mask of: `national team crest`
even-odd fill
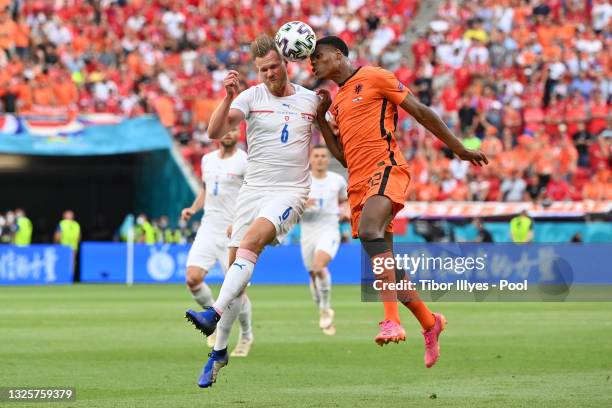
[[[289,116],[285,116],[285,121],[288,122],[289,120]]]
[[[355,89],[355,93],[358,94],[360,93],[363,87],[364,86],[360,83],[356,85],[354,91]]]

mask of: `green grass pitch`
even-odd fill
[[[409,337],[406,342],[377,348],[373,340],[382,311],[382,305],[361,303],[357,286],[336,286],[333,290],[333,305],[336,311],[338,335],[326,338],[317,327],[318,317],[306,286],[253,286],[248,290],[253,301],[255,344],[248,359],[232,358],[212,389],[200,390],[195,383],[208,354],[202,335],[184,320],[184,310],[195,305],[184,287],[169,285],[134,286],[77,285],[61,287],[0,287],[0,386],[37,387],[72,386],[77,388],[77,401],[69,403],[0,403],[8,407],[226,407],[537,407],[612,407],[612,303],[431,303],[431,309],[445,313],[449,323],[441,338],[442,356],[434,369],[423,368],[423,341],[416,323],[407,310],[401,311]]]

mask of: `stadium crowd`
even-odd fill
[[[150,245],[158,243],[174,243],[179,244],[192,243],[200,225],[200,220],[194,220],[189,223],[180,219],[175,227],[170,224],[169,217],[164,215],[157,218],[148,217],[146,214],[142,213],[135,218],[130,214],[127,215],[114,238],[115,241],[121,241],[125,242],[132,240],[135,242],[148,244]]]
[[[128,214],[112,239],[116,241],[126,241],[131,238],[135,242],[148,244],[165,243],[192,243],[200,224],[200,220],[194,220],[189,223],[180,220],[175,227],[171,227],[168,216],[163,216],[156,218],[151,218],[144,214],[140,214],[136,217]],[[40,242],[40,235],[36,241],[33,238],[36,228],[24,209],[19,208],[0,213],[0,244],[11,244],[19,246],[26,246],[34,242]],[[81,239],[81,229],[79,224],[75,219],[74,213],[70,210],[66,210],[58,223],[53,238],[53,242],[64,244],[76,249]]]
[[[607,0],[583,1],[504,1],[471,0],[461,2],[445,0],[439,9],[437,15],[413,45],[414,69],[402,68],[396,74],[412,88],[422,102],[432,106],[470,147],[482,149],[491,158],[491,165],[480,169],[454,159],[420,129],[414,127],[410,118],[400,118],[401,141],[412,165],[413,187],[409,198],[417,200],[556,201],[589,199],[612,200],[612,143],[610,103],[612,97],[611,6]]]
[[[406,33],[419,4],[418,0],[339,0],[331,1],[243,0],[239,2],[195,0],[50,0],[0,1],[0,78],[0,95],[5,113],[56,108],[82,112],[112,112],[130,117],[153,112],[184,146],[183,153],[199,175],[200,156],[214,147],[206,135],[207,121],[223,91],[221,82],[229,68],[241,71],[244,88],[258,80],[249,56],[249,43],[259,32],[273,33],[282,23],[292,20],[306,20],[319,35],[337,34],[347,42],[356,65],[378,64],[394,72],[422,101],[436,110],[469,147],[480,148],[493,160],[481,170],[455,159],[407,115],[399,115],[397,139],[411,163],[412,187],[407,199],[424,201],[447,200],[491,201],[612,199],[612,143],[609,106],[612,95],[611,6],[607,0],[547,0],[490,0],[444,1],[430,25],[407,52]],[[291,80],[312,88],[322,85],[313,81],[308,62],[289,64]]]
[[[0,213],[0,244],[10,244],[20,246],[29,246],[33,241],[34,225],[23,208],[18,208],[13,210],[9,210],[4,213]],[[65,210],[62,215],[62,219],[58,223],[53,238],[53,242],[68,246],[76,250],[81,240],[81,230],[80,225],[75,219],[73,210]]]

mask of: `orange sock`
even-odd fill
[[[409,302],[403,303],[413,314],[419,322],[424,330],[428,330],[432,328],[435,323],[435,319],[433,315],[423,301],[417,301],[413,302]]]
[[[384,308],[384,319],[387,320],[391,320],[397,322],[398,324],[402,323],[400,321],[399,310],[397,302],[393,301],[391,302],[383,302]]]

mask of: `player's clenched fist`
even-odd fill
[[[181,220],[188,221],[193,216],[195,212],[190,208],[184,208],[181,213]]]
[[[227,96],[232,99],[239,94],[239,73],[234,70],[230,70],[226,76],[223,81],[223,85],[226,90]]]

